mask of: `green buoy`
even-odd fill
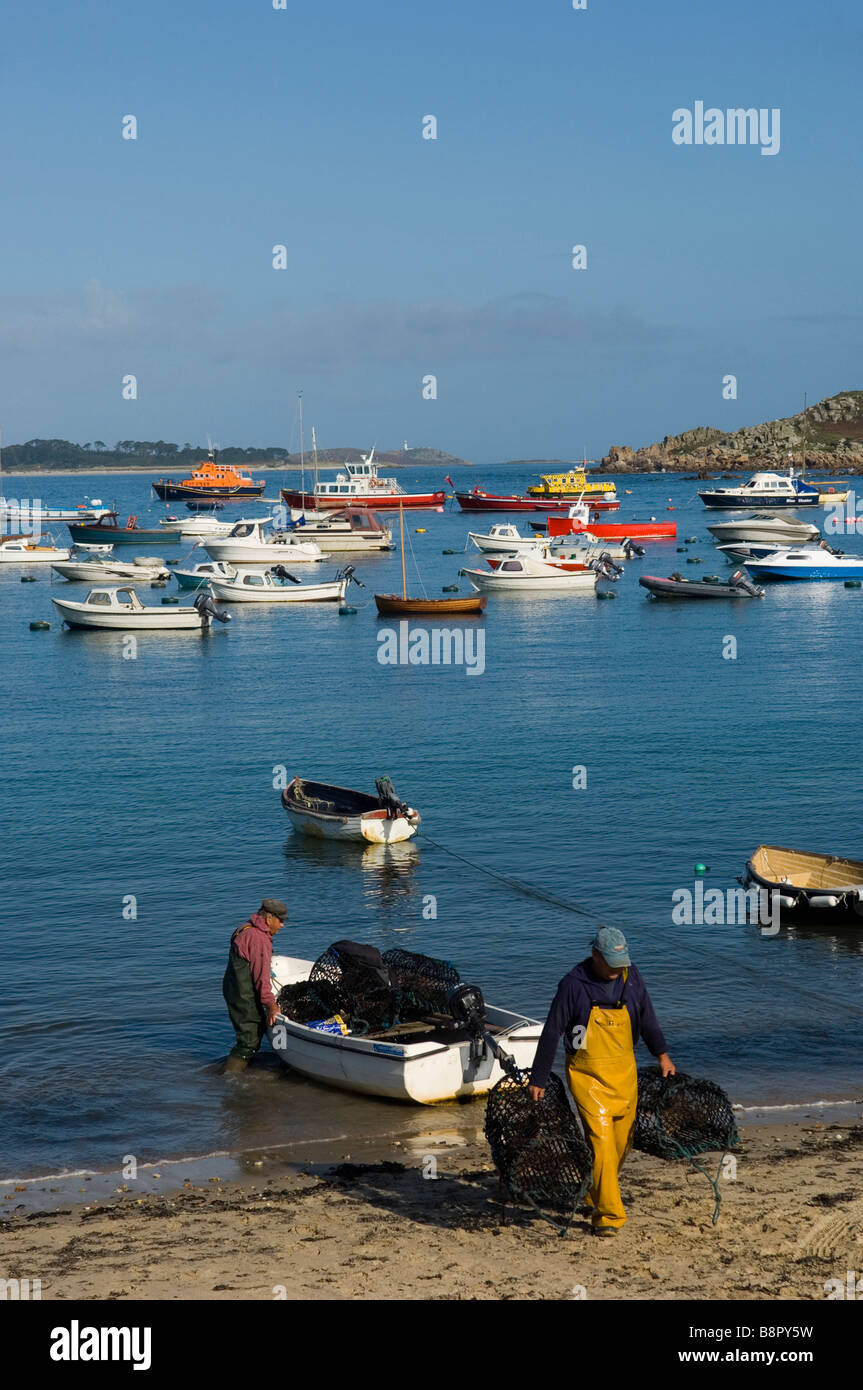
[[[442,592],[449,593],[458,592],[458,585],[449,585],[442,587]]]
[[[31,575],[22,575],[20,578],[20,582],[36,582],[36,577]]]
[[[440,552],[444,555],[451,555],[459,553],[458,551],[451,549],[445,549]]]
[[[694,869],[695,874],[700,876],[708,872],[710,867],[700,861],[695,864]]]
[[[177,596],[174,595],[162,596],[161,603],[164,605],[174,604],[178,604],[179,601]]]
[[[150,585],[151,589],[161,589],[166,587],[166,581],[162,580],[158,580],[156,581],[152,581]]]
[[[696,535],[691,537],[685,538],[688,545],[689,544],[693,544],[698,542],[698,538]]]
[[[355,615],[358,611],[356,607],[345,605],[339,606],[339,615]]]
[[[683,546],[679,546],[675,549],[677,549],[677,553],[688,553],[687,547]]]
[[[29,623],[29,629],[32,631],[50,630],[50,624],[46,621],[39,620],[41,621],[33,621]]]
[[[861,588],[861,580],[845,580],[844,583],[844,587],[849,588]]]
[[[597,590],[596,598],[604,600],[615,599],[618,595],[612,590]]]

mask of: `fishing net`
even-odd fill
[[[396,949],[381,954],[371,948],[345,942],[331,946],[317,958],[306,981],[284,986],[278,995],[278,1005],[287,1017],[301,1023],[309,1023],[338,1014],[346,1020],[353,1034],[385,1031],[400,1022],[420,1020],[431,1014],[448,1014],[447,1000],[452,989],[459,984],[459,975],[453,964],[420,954]]]
[[[681,1073],[663,1078],[657,1065],[638,1070],[638,1105],[633,1136],[633,1147],[664,1160],[685,1159],[706,1176],[713,1187],[716,1199],[713,1221],[718,1221],[720,1200],[718,1181],[726,1152],[739,1144],[739,1136],[730,1101],[726,1093],[715,1083]],[[715,1180],[695,1161],[695,1155],[719,1150],[721,1157]]]
[[[517,1074],[508,1074],[491,1089],[486,1112],[485,1132],[500,1179],[504,1200],[525,1201],[564,1235],[592,1179],[593,1156],[567,1100],[564,1082],[552,1072],[541,1100],[533,1101],[529,1095],[527,1078]],[[555,1221],[543,1211],[543,1207],[564,1215],[564,1222]]]

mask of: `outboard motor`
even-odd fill
[[[611,558],[606,550],[593,560],[589,562],[589,566],[601,577],[616,582],[624,572],[623,566],[617,565]]]
[[[193,605],[206,624],[212,619],[225,623],[231,621],[231,615],[220,607],[213,596],[205,592],[201,592],[194,598]]]
[[[351,565],[346,565],[343,569],[339,571],[337,578],[345,578],[349,583],[353,582],[359,587],[363,588],[367,587],[355,577],[355,566]]]
[[[269,572],[276,577],[298,584],[302,582],[300,579],[287,570],[283,564],[278,564],[270,568]]]
[[[387,775],[376,779],[375,785],[381,805],[385,808],[389,819],[394,819],[400,816],[408,817],[412,809],[398,797],[391,780]]]
[[[461,983],[452,989],[447,998],[447,1006],[455,1022],[470,1032],[472,1036],[481,1037],[486,1027],[486,1012],[484,998],[478,986]]]
[[[737,569],[731,576],[729,582],[729,587],[743,591],[752,596],[760,597],[765,595],[763,588],[754,584],[744,570]]]
[[[626,554],[627,558],[642,557],[646,554],[646,549],[629,538],[626,538],[623,543],[623,547]]]

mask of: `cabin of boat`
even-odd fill
[[[598,482],[588,481],[584,470],[571,470],[565,473],[541,475],[540,484],[527,488],[527,496],[554,499],[578,498],[583,494],[588,498],[597,494],[610,498],[616,495],[616,485],[610,481]]]

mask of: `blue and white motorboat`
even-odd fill
[[[190,569],[175,569],[171,571],[176,578],[180,589],[187,590],[197,590],[205,587],[212,579],[221,579],[230,580],[236,578],[237,570],[233,565],[223,561],[211,561],[196,564]]]
[[[698,494],[705,506],[712,508],[736,509],[758,507],[794,507],[819,505],[820,489],[808,483],[790,469],[786,476],[773,472],[758,472],[752,475],[748,482],[738,487],[699,490]]]
[[[820,580],[840,581],[863,578],[863,556],[846,554],[834,551],[823,541],[820,546],[806,546],[795,548],[778,549],[763,558],[746,560],[746,569],[758,580]]]

